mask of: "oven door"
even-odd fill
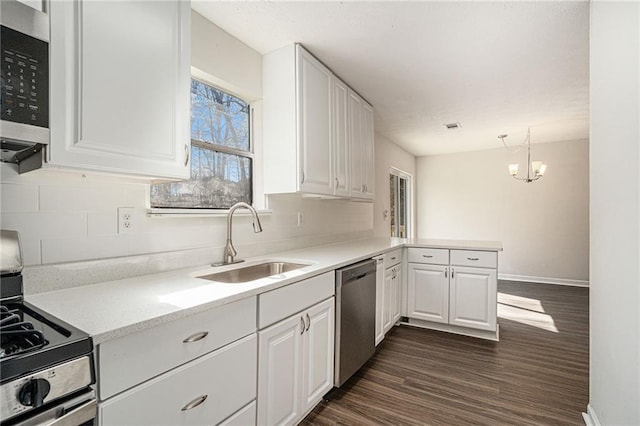
[[[97,425],[97,403],[94,390],[90,390],[77,396],[64,400],[59,403],[55,404],[47,410],[21,421],[20,426],[90,426]]]

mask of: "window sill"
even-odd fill
[[[229,209],[175,209],[153,208],[149,208],[147,211],[147,217],[194,217],[198,218],[203,217],[227,217]],[[239,209],[234,212],[234,216],[238,215],[241,216],[251,216],[251,212],[246,209]],[[263,210],[257,210],[258,216],[270,215],[272,214],[272,210],[261,209]]]

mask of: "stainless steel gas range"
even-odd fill
[[[18,235],[16,231],[1,230],[0,311],[0,401],[1,425],[65,425],[76,426],[93,425],[96,417],[95,391],[89,386],[95,382],[92,339],[89,335],[25,302],[23,298],[22,271],[22,259]]]

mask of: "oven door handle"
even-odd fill
[[[47,426],[75,426],[83,424],[91,420],[96,418],[97,412],[97,403],[95,399],[93,399],[56,419],[52,422],[47,424]]]

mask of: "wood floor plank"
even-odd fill
[[[588,289],[531,283],[500,281],[498,286],[500,303],[500,342],[491,342],[468,337],[404,326],[394,327],[379,346],[374,356],[341,389],[336,389],[303,420],[304,425],[583,425],[581,414],[588,404],[589,336]]]

